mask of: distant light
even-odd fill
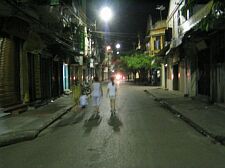
[[[169,64],[165,64],[165,67],[169,66],[167,65]]]
[[[106,49],[107,51],[111,50],[111,46],[107,46]]]
[[[119,55],[120,53],[118,50],[116,54]]]
[[[119,43],[117,45],[116,43],[116,48],[119,49],[121,47]]]
[[[103,7],[100,12],[100,16],[103,21],[108,22],[112,17],[112,12],[110,8],[108,7]]]
[[[120,80],[121,79],[121,75],[120,74],[116,74],[116,80]]]
[[[160,70],[157,70],[157,77],[159,78],[161,74],[160,75]]]

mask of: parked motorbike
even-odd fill
[[[82,86],[82,94],[83,92],[86,96],[87,95],[91,94],[91,88],[89,84],[90,83],[86,83],[86,81]]]

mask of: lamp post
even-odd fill
[[[99,15],[102,21],[105,21],[103,22],[107,23],[112,19],[113,15],[112,11],[109,7],[105,6],[107,7],[102,7],[100,11]],[[110,62],[110,59],[109,54],[111,51],[111,46],[107,46],[106,49],[107,54],[108,58],[108,80],[110,77],[110,64],[109,66]]]
[[[108,80],[110,77],[110,58],[111,46],[108,45],[106,48],[106,49],[108,60],[107,59],[108,65]]]

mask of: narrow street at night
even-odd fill
[[[209,139],[203,136],[187,124],[173,115],[166,109],[161,106],[151,95],[145,93],[144,90],[149,89],[151,87],[139,86],[124,83],[119,86],[116,106],[117,110],[115,117],[110,117],[109,99],[106,96],[106,88],[104,85],[104,95],[101,103],[100,110],[101,120],[86,120],[93,114],[93,109],[90,103],[82,119],[76,122],[73,121],[73,111],[66,114],[46,129],[35,139],[0,148],[0,167],[5,168],[92,168],[161,168],[169,167],[172,168],[224,168],[225,162],[224,156],[225,152],[224,146],[212,143]]]
[[[0,168],[225,168],[225,0],[0,0]]]

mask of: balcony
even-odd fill
[[[213,4],[213,1],[211,1],[205,5],[189,19],[186,21],[181,25],[180,24],[179,31],[180,36],[182,36],[188,31],[198,24],[201,20],[209,14]]]

